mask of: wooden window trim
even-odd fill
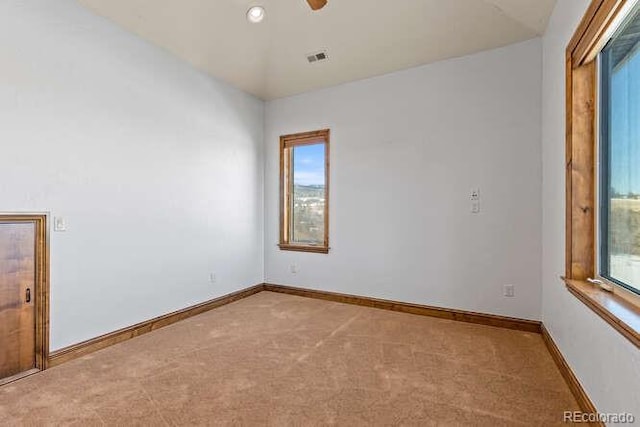
[[[564,280],[569,291],[634,344],[640,348],[640,304],[637,299],[626,296],[626,292],[616,286],[613,293],[607,292],[586,281],[597,276],[597,242],[596,211],[598,204],[596,200],[597,160],[597,76],[596,57],[611,36],[617,22],[632,2],[625,0],[592,0],[566,50],[566,260]]]
[[[324,129],[315,131],[280,136],[280,232],[279,249],[288,251],[329,254],[329,212],[330,190],[330,129]],[[291,163],[285,161],[286,149],[290,147],[317,143],[321,141],[325,144],[325,195],[324,218],[324,241],[322,245],[307,245],[290,243],[288,233],[288,229],[290,214],[290,204],[287,199],[293,184],[288,178],[291,172],[287,169],[286,165]]]

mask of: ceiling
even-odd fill
[[[400,70],[440,60],[498,47],[542,35],[556,0],[330,0],[324,9],[313,13],[304,0],[76,0],[88,8],[147,40],[164,48],[202,70],[262,99],[269,100]],[[258,3],[266,8],[266,18],[261,24],[249,24],[244,16],[248,8]],[[306,56],[320,50],[327,50],[329,60],[310,64]]]

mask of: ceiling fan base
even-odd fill
[[[327,0],[307,0],[308,3],[312,10],[316,11],[321,9],[327,4]]]

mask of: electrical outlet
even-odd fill
[[[514,297],[515,295],[515,289],[514,285],[508,284],[506,285],[504,285],[503,293],[505,297]]]
[[[217,276],[215,272],[211,272],[209,278],[211,284],[216,284],[217,282]]]
[[[479,201],[480,197],[480,194],[479,189],[473,189],[471,192],[471,200],[474,201]]]
[[[297,274],[298,270],[298,268],[296,264],[291,264],[290,267],[290,272],[293,274]]]

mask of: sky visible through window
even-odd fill
[[[294,184],[304,186],[325,186],[325,148],[324,144],[314,144],[312,145],[304,145],[296,146],[294,150]]]
[[[613,70],[611,88],[611,138],[614,142],[611,146],[611,186],[615,193],[626,196],[631,194],[640,195],[640,48],[636,50],[627,60],[620,64]]]

